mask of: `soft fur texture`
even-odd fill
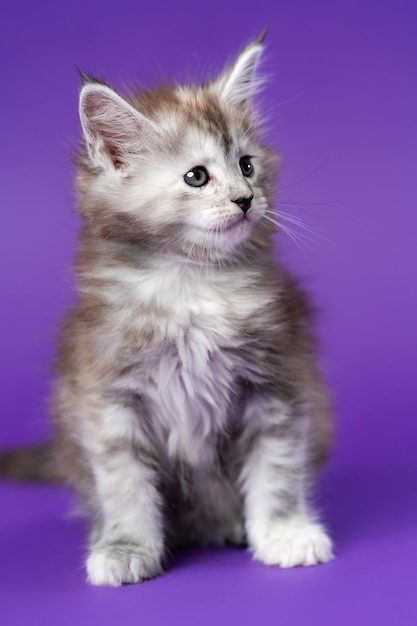
[[[271,565],[286,567],[317,564],[332,559],[331,542],[307,502],[312,477],[327,453],[331,437],[331,424],[326,391],[320,380],[305,297],[273,257],[273,196],[277,165],[276,155],[262,143],[260,124],[252,101],[260,81],[256,72],[264,44],[261,37],[245,48],[232,66],[217,79],[200,87],[181,86],[165,87],[123,98],[102,82],[85,79],[80,96],[80,115],[85,141],[78,168],[79,211],[84,219],[78,258],[79,301],[67,317],[60,344],[54,408],[57,459],[62,475],[82,496],[93,519],[86,573],[91,584],[114,586],[141,581],[161,574],[168,547],[188,542],[248,544],[255,558]],[[202,165],[210,176],[207,184],[197,188],[185,183],[184,174]],[[246,177],[238,164],[247,155],[254,174]]]

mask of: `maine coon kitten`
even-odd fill
[[[77,263],[79,300],[65,321],[60,345],[54,407],[57,461],[62,475],[82,495],[93,521],[87,565],[88,579],[92,584],[116,586],[145,580],[161,574],[168,547],[186,542],[247,544],[255,558],[267,564],[283,567],[318,564],[332,558],[332,544],[307,502],[311,479],[327,452],[332,433],[326,392],[320,380],[305,298],[273,256],[272,236],[275,228],[272,218],[277,156],[262,143],[260,126],[252,99],[260,82],[256,72],[264,44],[261,36],[243,50],[233,65],[215,80],[198,87],[182,86],[164,87],[123,98],[103,82],[85,79],[80,93],[80,114],[85,143],[78,165],[79,212],[84,220]]]

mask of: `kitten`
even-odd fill
[[[320,379],[305,298],[273,255],[273,197],[277,166],[276,155],[262,143],[260,124],[252,101],[260,82],[257,71],[264,45],[262,36],[248,45],[220,77],[199,87],[182,86],[164,87],[123,98],[103,82],[84,78],[80,96],[80,115],[85,143],[78,161],[79,211],[84,221],[76,266],[80,298],[64,323],[58,358],[54,412],[56,432],[55,451],[61,475],[81,494],[91,515],[92,527],[87,567],[88,580],[95,585],[117,586],[159,576],[169,547],[187,542],[247,544],[255,558],[266,564],[287,567],[318,564],[332,559],[332,544],[307,502],[311,480],[327,453],[331,437],[331,423],[326,391]]]

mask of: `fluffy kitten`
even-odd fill
[[[262,143],[260,126],[252,100],[258,86],[257,69],[263,46],[263,37],[246,46],[233,65],[218,78],[199,87],[180,86],[164,87],[123,98],[103,82],[85,79],[80,96],[80,114],[85,143],[78,165],[79,210],[84,222],[76,265],[80,298],[64,323],[59,352],[55,399],[56,456],[62,476],[83,496],[93,521],[87,565],[88,579],[92,584],[116,586],[152,578],[161,573],[168,547],[182,543],[247,543],[255,558],[269,565],[289,567],[325,562],[332,558],[331,542],[307,503],[309,483],[326,455],[332,433],[326,392],[320,379],[304,296],[274,258],[272,240],[274,227],[272,215],[277,156]]]

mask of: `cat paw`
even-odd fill
[[[156,557],[137,544],[114,543],[112,544],[103,544],[93,548],[87,560],[86,566],[87,570],[87,579],[91,584],[99,586],[109,586],[116,587],[125,584],[129,584],[136,583],[156,577],[163,573],[160,563],[160,559]]]
[[[331,541],[320,524],[309,522],[300,523],[300,521],[276,523],[263,541],[257,542],[254,551],[254,558],[268,565],[274,565],[284,568],[288,568],[300,566],[309,566],[327,562],[334,558]]]

